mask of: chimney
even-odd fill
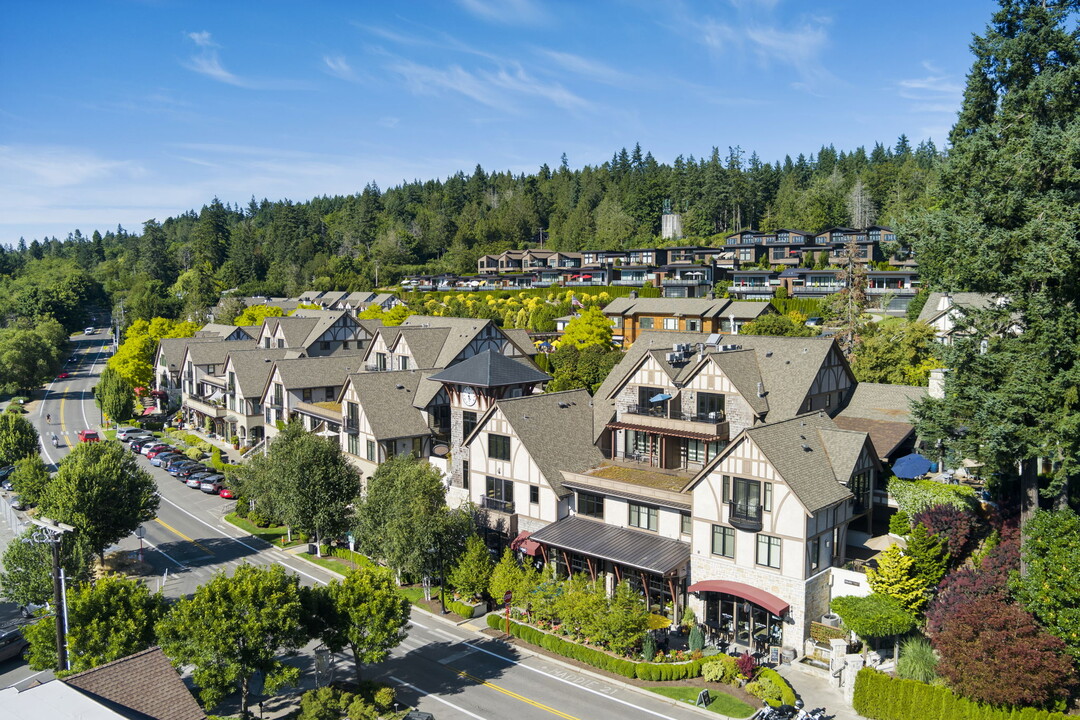
[[[937,368],[930,371],[928,394],[931,397],[939,400],[944,399],[944,388],[947,369],[943,368]]]

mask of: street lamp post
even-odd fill
[[[74,531],[74,527],[43,517],[29,519],[33,524],[41,528],[30,536],[30,542],[51,544],[52,553],[52,568],[54,591],[55,623],[57,654],[57,669],[61,671],[70,669],[67,654],[66,634],[67,626],[67,615],[64,583],[60,563],[60,547],[63,534]]]
[[[138,555],[140,564],[143,560],[143,540],[146,534],[145,526],[139,525],[135,531],[136,536],[140,539],[139,557]]]

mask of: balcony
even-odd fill
[[[634,278],[613,280],[610,285],[617,286],[642,286],[647,279],[643,277],[641,278]]]
[[[682,413],[675,409],[664,412],[657,412],[649,406],[631,405],[619,415],[619,421],[650,428],[660,434],[671,433],[690,433],[713,436],[729,440],[729,425],[722,413],[699,414],[695,413]]]
[[[183,404],[187,407],[210,417],[217,418],[221,418],[225,416],[226,409],[223,404],[219,405],[194,396],[189,395],[184,398]]]
[[[737,529],[749,532],[759,532],[762,528],[762,519],[763,515],[761,505],[755,502],[751,503],[728,501],[728,522]]]
[[[496,512],[513,515],[514,511],[514,505],[513,501],[502,500],[485,496],[481,498],[481,507]]]
[[[897,296],[913,296],[917,293],[917,289],[913,287],[892,287],[888,288],[884,287],[866,287],[866,293],[870,295],[882,295],[891,294]]]
[[[689,278],[665,278],[661,284],[665,286],[688,286],[711,285],[711,281],[703,277],[699,278],[695,277]]]
[[[388,365],[368,364],[364,364],[364,372],[380,372],[387,371],[390,369]]]

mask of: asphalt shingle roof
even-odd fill
[[[268,348],[257,348],[229,352],[228,358],[234,371],[238,393],[241,397],[250,398],[256,398],[260,397],[276,361],[280,360],[286,356],[288,349]]]
[[[358,355],[336,355],[282,359],[276,362],[276,366],[284,388],[290,390],[306,388],[340,386],[352,372],[359,370],[362,365],[362,356]]]
[[[516,384],[544,382],[551,379],[551,376],[539,370],[530,361],[511,358],[496,352],[488,350],[458,363],[433,375],[431,379],[441,382],[482,387],[496,387]]]
[[[992,295],[983,293],[967,292],[944,293],[932,292],[928,296],[918,318],[918,322],[931,323],[954,307],[962,310],[966,308],[982,309],[988,307],[994,299]],[[951,304],[941,309],[942,302],[947,294],[951,299]]]
[[[66,677],[59,681],[101,702],[126,717],[151,718],[155,720],[204,720],[206,716],[165,654],[156,646],[124,658]]]
[[[360,399],[360,404],[375,437],[380,440],[427,435],[431,434],[425,415],[414,406],[417,387],[426,374],[413,370],[350,374],[348,379]]]

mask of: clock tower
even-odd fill
[[[451,494],[459,494],[462,500],[468,497],[463,470],[463,453],[461,449],[466,438],[473,432],[480,420],[499,399],[530,395],[552,378],[541,371],[528,358],[511,358],[489,349],[430,376],[430,380],[442,383],[449,397],[451,436]]]

